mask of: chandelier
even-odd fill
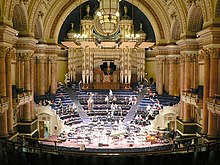
[[[95,20],[95,28],[97,32],[103,35],[107,36],[115,34],[119,28],[119,4],[120,0],[99,0],[100,6],[96,13]]]

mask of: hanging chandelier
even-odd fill
[[[117,32],[119,25],[119,4],[120,0],[99,0],[100,6],[96,13],[95,20],[95,28],[97,32],[103,35],[108,36],[113,34]]]

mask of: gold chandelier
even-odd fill
[[[119,4],[120,0],[99,0],[100,6],[96,13],[95,23],[95,27],[97,31],[97,32],[103,35],[107,35],[108,36],[113,34],[116,32],[117,32],[119,25]]]

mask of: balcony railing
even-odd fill
[[[182,96],[181,94],[182,101],[183,101],[192,105],[199,108],[202,108],[203,104],[203,102],[202,98],[200,98],[198,94],[194,94],[190,91],[182,91]]]
[[[13,108],[16,109],[20,106],[25,104],[33,100],[33,92],[31,91],[26,91],[24,92],[23,92],[19,94],[17,94],[17,96],[13,98]]]
[[[220,98],[216,97],[211,97],[213,98],[208,98],[207,101],[207,106],[208,110],[215,114],[220,116]]]
[[[0,114],[2,114],[6,111],[8,110],[9,106],[9,98],[4,96],[0,96]]]

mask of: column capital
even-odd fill
[[[6,56],[7,59],[10,59],[15,56],[16,52],[16,49],[12,47],[10,48],[8,48]]]
[[[38,63],[44,63],[45,61],[48,57],[49,56],[43,55],[36,55],[36,56]]]
[[[185,62],[192,62],[194,57],[197,53],[183,53],[180,55],[184,58]]]
[[[208,48],[209,54],[210,54],[210,58],[213,58],[218,59],[220,55],[220,53],[219,48]]]
[[[198,54],[193,54],[192,57],[193,62],[197,62],[198,60]]]
[[[204,59],[205,60],[210,59],[210,55],[208,49],[206,48],[199,51],[199,59],[202,59],[200,60]]]
[[[5,58],[8,51],[9,47],[5,46],[0,46],[0,58]]]
[[[166,57],[164,56],[156,56],[156,61],[159,63],[163,63],[166,59]]]
[[[58,55],[53,54],[55,55],[50,55],[49,57],[49,61],[52,63],[57,63],[58,57]]]
[[[35,61],[37,56],[34,54],[32,55],[30,60],[33,61]]]
[[[177,61],[179,58],[179,56],[167,56],[167,58],[166,58],[169,63],[169,64],[173,64],[177,63]]]
[[[24,52],[21,54],[25,62],[26,61],[30,61],[30,60],[34,53],[30,51],[26,52]]]
[[[184,55],[179,55],[178,59],[180,63],[184,63],[185,61]]]

